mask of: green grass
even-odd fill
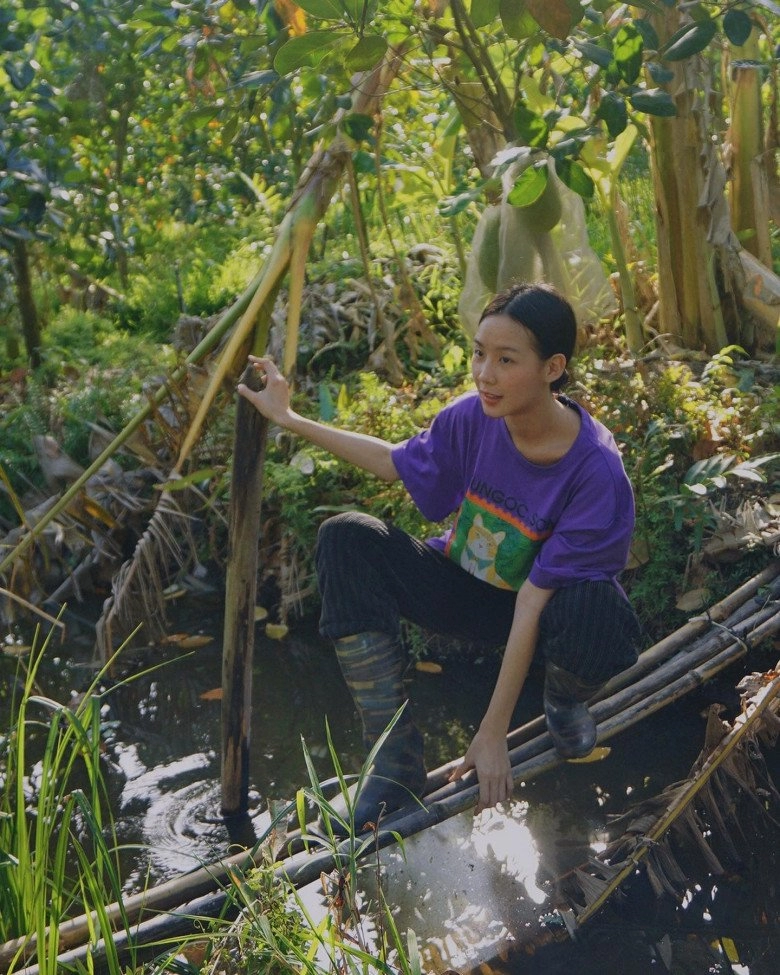
[[[74,710],[36,692],[37,673],[50,639],[33,651],[27,664],[20,662],[21,691],[12,703],[10,728],[0,743],[0,941],[35,938],[32,953],[42,975],[58,973],[59,929],[68,918],[95,911],[94,937],[110,936],[111,927],[102,905],[122,901],[122,888],[101,761],[101,700],[96,681]],[[22,948],[8,968],[9,973],[24,965]]]

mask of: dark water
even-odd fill
[[[210,642],[188,653],[175,645],[128,654],[119,666],[123,676],[138,674],[132,682],[105,694],[106,762],[118,834],[124,845],[124,888],[129,893],[225,855],[235,840],[248,844],[268,825],[267,802],[272,799],[290,799],[308,780],[301,739],[306,741],[321,779],[333,775],[325,740],[326,719],[344,768],[355,772],[362,758],[358,722],[330,649],[310,627],[302,626],[280,642],[266,639],[259,624],[255,651],[250,770],[250,817],[237,836],[220,821],[220,701],[212,694],[221,684],[221,605],[217,597],[205,597],[178,612],[170,632],[213,637]],[[753,832],[742,845],[743,859],[718,879],[692,866],[693,882],[683,906],[653,897],[639,879],[631,885],[631,895],[587,926],[581,941],[542,949],[533,956],[522,953],[494,966],[496,971],[633,975],[658,972],[780,975],[780,892],[776,889],[778,828],[761,836]],[[705,689],[648,718],[611,741],[611,755],[599,763],[564,766],[523,785],[517,794],[528,804],[527,822],[539,851],[538,884],[542,887],[571,866],[585,860],[611,817],[687,775],[702,746],[706,708],[713,699],[735,704],[734,685],[745,670],[765,670],[775,662],[765,655],[724,675]],[[489,657],[476,662],[446,659],[442,674],[414,673],[411,687],[412,707],[425,736],[428,766],[433,768],[462,754],[481,718],[495,679],[497,662]],[[81,636],[72,631],[66,646],[51,645],[40,675],[41,689],[62,702],[85,688],[92,678],[91,635],[86,627]],[[519,715],[525,721],[539,712],[539,687],[532,684],[520,700]],[[13,681],[16,663],[7,656],[0,663],[0,678]],[[4,700],[0,697],[0,727],[7,727]]]

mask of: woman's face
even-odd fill
[[[472,361],[472,373],[485,413],[491,416],[507,418],[528,413],[548,401],[551,395],[550,384],[561,375],[565,365],[565,356],[557,355],[544,359],[539,355],[531,332],[511,317],[500,314],[487,317],[480,323],[475,337]]]

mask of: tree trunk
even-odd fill
[[[36,369],[41,363],[41,328],[40,319],[33,295],[28,251],[26,241],[22,239],[15,239],[12,254],[12,263],[18,303],[26,351],[31,367]]]
[[[697,56],[669,64],[675,78],[666,86],[677,107],[677,117],[650,116],[651,144],[650,160],[657,206],[656,213],[658,248],[659,318],[661,331],[670,333],[686,348],[703,348],[712,354],[730,343],[743,344],[745,337],[737,307],[742,278],[738,243],[732,231],[725,196],[726,174],[711,138],[712,132],[709,104],[712,93],[708,69],[705,60]],[[680,27],[678,7],[663,10],[652,18],[662,44]]]
[[[730,67],[731,124],[728,136],[731,161],[731,187],[730,196],[732,225],[743,247],[771,269],[772,259],[769,225],[769,180],[767,170],[767,156],[764,152],[764,132],[758,31],[754,29],[746,42],[738,49],[739,63]]]

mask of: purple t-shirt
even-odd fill
[[[515,446],[503,419],[486,417],[476,392],[464,395],[445,407],[427,430],[394,447],[392,457],[398,473],[421,513],[432,521],[440,521],[457,511],[453,526],[441,536],[428,540],[466,570],[497,587],[518,590],[526,578],[539,588],[557,588],[584,580],[615,580],[626,564],[634,519],[633,493],[616,445],[609,431],[571,400],[563,399],[582,418],[579,434],[566,455],[552,465],[531,464]]]

